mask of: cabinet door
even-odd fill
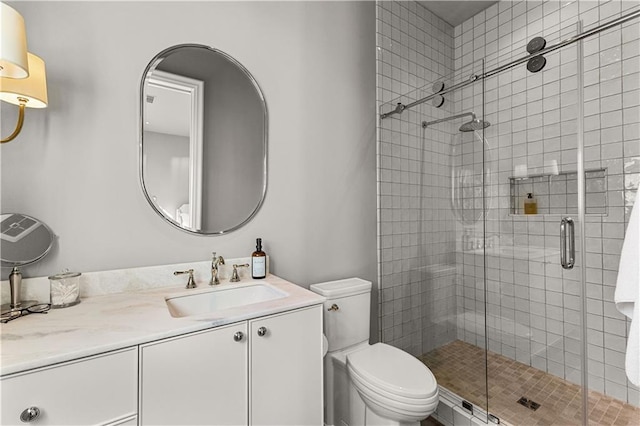
[[[38,412],[37,418],[31,420],[34,425],[81,425],[118,423],[119,419],[127,419],[135,416],[137,409],[136,403],[137,385],[137,360],[137,347],[22,373],[3,377],[0,383],[2,392],[0,416],[0,425],[24,425],[20,418],[22,412],[34,406],[33,413]]]
[[[321,305],[250,321],[250,425],[321,425],[323,421],[322,356],[322,312]]]
[[[142,346],[141,351],[140,408],[139,419],[141,425],[246,425],[248,420],[247,385],[247,322],[235,324]],[[239,342],[234,336],[238,332],[244,334]]]

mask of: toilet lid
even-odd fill
[[[420,361],[402,350],[383,343],[377,343],[347,356],[347,364],[363,379],[375,386],[396,395],[412,398],[430,398],[437,390],[437,382],[431,371]]]

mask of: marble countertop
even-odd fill
[[[264,281],[278,289],[288,293],[287,297],[225,310],[217,314],[208,314],[179,318],[171,317],[164,299],[170,297],[212,291],[211,287],[200,284],[197,289],[185,289],[183,285],[179,286],[103,295],[83,298],[81,304],[63,309],[52,309],[46,315],[31,314],[4,324],[0,324],[0,375],[6,375],[101,353],[231,323],[322,303],[325,299],[319,295],[273,275],[268,275]],[[237,285],[229,282],[224,282],[215,288],[223,288]],[[251,280],[243,280],[241,284],[251,283]]]

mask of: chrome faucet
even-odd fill
[[[209,285],[216,285],[221,284],[218,277],[219,269],[219,265],[224,265],[225,263],[223,256],[217,256],[216,252],[213,252],[212,255],[211,273],[211,277]]]

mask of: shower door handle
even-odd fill
[[[560,230],[560,260],[561,264],[564,269],[572,269],[575,264],[575,231],[573,218],[566,217],[561,219]],[[567,245],[569,253],[567,257]]]

